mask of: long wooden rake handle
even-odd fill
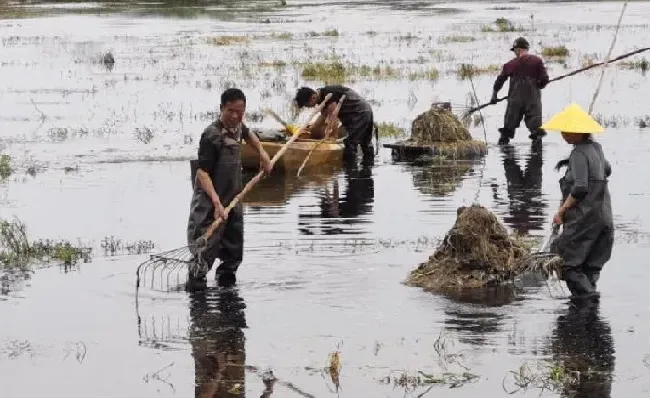
[[[240,193],[236,195],[230,203],[225,209],[226,216],[253,187],[256,184],[264,177],[264,171],[260,171],[257,175],[252,178],[244,187]],[[198,238],[196,242],[200,244],[206,243],[209,238],[219,226],[223,220],[220,216],[210,225],[202,236]],[[271,160],[272,167],[280,157],[287,151],[289,146],[299,137],[300,133],[299,134],[300,129],[297,129],[292,136],[274,156]],[[330,98],[332,94],[328,94],[318,107],[314,111],[308,120],[310,120],[319,112],[320,112]]]
[[[307,155],[303,161],[300,167],[297,172],[297,176],[299,176],[301,172],[307,163],[311,155],[318,146],[322,143],[328,139],[333,129],[333,125],[336,119],[341,108],[342,104],[346,97],[345,93],[340,99],[331,115],[329,115],[327,122],[324,138],[317,142]]]

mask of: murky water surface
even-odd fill
[[[93,4],[2,8],[9,18],[1,20],[2,58],[0,66],[0,137],[3,154],[10,155],[14,174],[0,185],[0,218],[18,217],[27,224],[29,237],[79,240],[95,248],[94,261],[68,269],[53,267],[37,271],[28,281],[6,288],[0,298],[0,383],[3,397],[82,396],[195,396],[333,396],[336,390],[326,368],[330,352],[340,351],[340,397],[367,397],[508,395],[523,364],[534,371],[541,361],[553,361],[555,378],[565,368],[584,372],[564,393],[588,397],[645,396],[650,388],[650,311],[647,306],[648,209],[647,131],[637,121],[649,114],[648,79],[638,70],[610,66],[594,110],[610,127],[600,139],[614,168],[611,187],[618,236],[613,255],[603,274],[599,307],[570,307],[566,290],[534,279],[520,281],[516,288],[455,297],[435,295],[401,285],[408,272],[427,257],[455,219],[456,208],[477,200],[497,214],[510,229],[544,237],[560,197],[553,165],[570,151],[558,135],[549,135],[541,148],[531,148],[523,125],[512,147],[495,147],[504,103],[483,110],[490,151],[484,163],[437,168],[392,163],[390,153],[382,148],[374,167],[311,173],[303,177],[275,175],[265,181],[246,199],[245,256],[236,290],[209,289],[205,294],[161,293],[147,281],[135,303],[135,269],[147,256],[103,253],[101,240],[111,236],[124,242],[153,241],[157,252],[183,246],[190,195],[189,166],[203,128],[213,119],[222,89],[233,84],[246,90],[251,126],[278,127],[260,112],[267,105],[289,119],[289,100],[302,81],[298,63],[338,57],[371,67],[386,62],[406,76],[434,67],[441,71],[438,81],[399,79],[360,79],[350,84],[375,104],[376,120],[405,127],[434,100],[448,100],[461,112],[472,89],[454,74],[461,62],[484,66],[507,61],[509,44],[519,32],[483,33],[480,28],[503,16],[527,29],[535,52],[543,46],[565,45],[571,53],[564,63],[548,62],[551,77],[582,67],[585,55],[603,59],[613,36],[621,3],[515,4],[461,3],[451,6],[402,2],[290,2],[286,7],[252,2],[245,11],[232,6],[146,9]],[[587,107],[599,79],[599,69],[550,84],[543,92],[545,119],[573,100]],[[647,44],[649,4],[633,2],[628,6],[613,54],[621,54]],[[419,371],[429,374],[475,374],[471,382],[453,384],[450,375],[442,383],[409,389],[392,384],[402,375],[417,376]],[[473,79],[481,103],[489,99],[494,73]],[[248,43],[220,46],[209,41],[221,35],[249,35]],[[272,369],[277,381],[272,394],[263,395],[265,369]],[[115,65],[108,69],[99,61],[106,51],[114,53]],[[529,390],[517,394],[536,396],[540,391],[528,376]],[[442,39],[454,36],[473,36],[476,41],[456,42]],[[484,138],[480,123],[470,131],[478,139]],[[225,365],[225,377],[242,385],[214,378]],[[309,35],[335,29],[339,36]],[[263,66],[281,60],[287,67]]]

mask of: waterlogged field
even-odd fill
[[[183,246],[191,192],[188,160],[195,156],[200,132],[217,116],[219,96],[225,87],[242,87],[248,98],[247,124],[262,128],[280,127],[263,109],[269,106],[287,120],[293,120],[290,102],[299,85],[348,84],[372,102],[384,143],[408,136],[411,121],[436,101],[449,101],[459,115],[477,102],[488,102],[492,85],[515,37],[525,35],[544,58],[552,78],[604,59],[614,36],[622,2],[516,3],[329,2],[321,3],[288,1],[197,6],[66,3],[14,6],[0,3],[0,178],[3,260],[15,265],[0,271],[0,379],[3,397],[70,396],[198,396],[366,397],[514,395],[521,396],[645,396],[650,388],[650,311],[645,307],[649,213],[646,206],[650,178],[645,171],[650,117],[646,71],[650,52],[608,66],[593,112],[608,129],[599,138],[613,167],[611,187],[617,232],[615,250],[599,284],[602,295],[598,308],[569,306],[566,289],[556,283],[524,278],[514,289],[487,290],[473,295],[441,296],[401,285],[409,271],[427,258],[456,218],[456,208],[477,201],[495,213],[510,230],[544,238],[559,201],[555,163],[570,151],[559,135],[549,134],[540,151],[532,151],[523,123],[511,147],[496,147],[506,102],[477,111],[470,131],[476,140],[488,140],[489,152],[484,162],[418,166],[392,162],[390,152],[382,147],[372,168],[314,170],[302,176],[276,174],[264,180],[246,199],[245,254],[235,291],[211,288],[204,295],[159,291],[157,283],[175,281],[182,273],[146,282],[135,299],[135,270],[150,254]],[[602,71],[597,68],[550,84],[543,92],[545,120],[573,100],[588,109]],[[612,56],[629,52],[648,44],[650,3],[632,1],[627,7]],[[269,390],[269,369],[277,380]]]

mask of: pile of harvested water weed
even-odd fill
[[[410,139],[406,140],[405,144],[411,146],[431,146],[435,147],[436,154],[447,157],[466,159],[472,158],[483,155],[487,152],[487,145],[483,142],[474,140],[469,132],[466,123],[464,123],[452,112],[450,104],[446,103],[434,103],[430,109],[417,116],[415,120],[412,122]]]
[[[404,285],[434,290],[443,290],[449,288],[475,288],[501,285],[513,281],[515,277],[526,271],[536,270],[538,262],[531,260],[535,257],[531,252],[529,246],[510,235],[494,214],[479,205],[458,208],[456,221],[432,256],[410,273]]]

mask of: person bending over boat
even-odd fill
[[[526,126],[530,132],[529,139],[534,140],[540,139],[547,133],[541,128],[542,120],[542,106],[541,91],[549,82],[547,71],[542,59],[535,55],[529,53],[529,43],[525,38],[520,37],[515,40],[510,50],[515,53],[515,58],[504,64],[494,83],[491,104],[497,103],[497,95],[503,86],[506,80],[510,79],[507,104],[503,127],[499,129],[500,135],[499,144],[508,144],[513,137],[523,117]]]
[[[592,139],[591,133],[599,133],[605,131],[594,119],[576,104],[571,104],[542,126],[547,130],[560,131],[565,141],[574,146],[568,158],[557,163],[556,170],[567,167],[565,174],[560,180],[560,187],[562,198],[562,204],[553,220],[556,225],[563,224],[563,230],[552,246],[552,251],[561,256],[564,263],[562,278],[574,297],[582,297],[597,296],[596,287],[603,266],[611,257],[614,239],[614,229],[610,195],[608,187],[608,179],[612,172],[610,164],[604,155],[601,145]]]
[[[240,89],[231,88],[224,91],[221,96],[220,113],[219,119],[208,126],[202,133],[199,144],[197,160],[192,161],[193,175],[193,192],[187,229],[188,243],[196,260],[203,264],[204,273],[191,276],[187,287],[193,290],[200,289],[205,285],[205,273],[209,272],[218,257],[221,261],[214,274],[220,286],[234,285],[236,279],[235,274],[243,258],[243,208],[240,202],[226,215],[225,208],[242,189],[242,167],[240,149],[242,139],[260,154],[260,168],[268,175],[272,170],[272,165],[268,155],[262,147],[257,136],[249,130],[243,122],[246,106],[246,97]],[[199,255],[193,247],[197,239],[202,236],[213,221],[220,217],[225,220],[208,240],[205,250]]]
[[[313,107],[319,105],[329,93],[333,95],[321,112],[321,118],[327,117],[335,108],[342,95],[347,95],[338,113],[338,118],[349,135],[345,141],[344,156],[345,160],[355,160],[359,145],[361,147],[365,164],[374,159],[374,149],[372,143],[372,136],[374,131],[376,138],[378,134],[371,105],[355,91],[348,87],[337,85],[328,85],[315,90],[308,87],[299,88],[294,99],[295,105],[300,109],[304,107]]]

